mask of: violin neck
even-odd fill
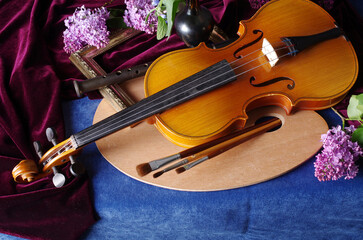
[[[236,80],[236,76],[230,65],[225,59],[197,73],[162,90],[121,111],[95,124],[72,136],[73,147],[77,149],[115,132],[154,115],[201,95],[235,80]]]

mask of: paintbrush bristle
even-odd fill
[[[179,174],[187,170],[183,167],[181,167],[177,169],[176,168],[176,172]]]
[[[160,172],[157,172],[154,174],[153,175],[154,178],[156,178],[160,176],[165,172],[161,171],[158,171]]]
[[[150,163],[145,163],[137,165],[136,169],[138,174],[141,176],[144,176],[151,172],[152,170],[149,164]]]

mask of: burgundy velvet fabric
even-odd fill
[[[54,188],[51,181],[51,176],[27,185],[15,184],[11,175],[12,168],[22,159],[33,159],[38,160],[32,146],[32,142],[36,140],[41,142],[48,150],[50,146],[45,137],[45,129],[52,126],[56,128],[61,141],[64,137],[63,117],[61,107],[61,91],[62,81],[72,76],[82,77],[77,70],[70,65],[68,57],[62,50],[62,32],[64,28],[63,19],[74,11],[74,8],[86,2],[78,1],[75,5],[66,4],[67,1],[0,1],[0,47],[1,51],[0,60],[0,110],[1,114],[0,121],[0,232],[31,239],[76,239],[95,221],[94,212],[89,192],[89,184],[85,177],[75,179],[69,176],[65,187],[58,189]],[[69,174],[65,169],[65,174]]]
[[[72,64],[63,50],[62,33],[65,29],[63,20],[73,13],[75,8],[84,5],[88,7],[100,7],[104,2],[79,0],[72,1],[60,0],[47,1],[35,0],[18,1],[2,0],[0,4],[0,232],[30,239],[77,239],[90,226],[96,221],[90,190],[90,184],[86,175],[80,178],[71,177],[67,166],[62,170],[67,176],[67,182],[64,187],[57,189],[51,184],[51,176],[39,180],[33,183],[24,185],[14,183],[11,174],[13,167],[22,159],[38,159],[32,147],[32,141],[40,141],[48,150],[51,146],[46,139],[45,132],[47,127],[55,127],[59,135],[59,141],[63,140],[65,132],[61,104],[62,98],[72,99],[76,97],[71,81],[84,79],[83,75]],[[99,59],[108,72],[150,61],[166,52],[186,47],[174,33],[168,40],[157,41],[154,35],[141,34],[111,52],[105,54]],[[203,0],[202,4],[210,9],[217,23],[229,33],[235,33],[238,28],[238,20],[247,19],[254,13],[247,0]],[[356,19],[346,1],[337,1],[341,6],[333,8],[331,13],[350,35],[359,55],[362,56],[361,46],[362,40],[361,33],[355,28],[363,26]],[[115,0],[111,6],[122,4],[122,1]]]

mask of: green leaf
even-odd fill
[[[167,36],[169,37],[171,34],[172,29],[177,10],[178,10],[178,6],[181,1],[182,0],[163,0],[163,4],[165,5],[167,13],[167,23],[168,21],[166,35]]]
[[[359,94],[361,95],[352,95],[349,102],[347,109],[348,118],[351,120],[361,120],[363,116],[363,94]]]
[[[363,146],[363,128],[360,128],[356,129],[352,135],[352,141],[354,142],[358,142],[358,143],[362,148]]]
[[[167,29],[167,25],[164,19],[160,16],[158,16],[158,20],[157,35],[157,39],[159,40],[163,38],[166,34]]]

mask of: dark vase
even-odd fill
[[[185,43],[187,46],[192,47],[199,45],[199,43],[208,41],[209,38],[213,29],[214,23],[213,17],[208,9],[204,7],[199,5],[199,0],[186,0],[186,4],[185,8],[176,15],[175,22],[175,28],[178,35]]]

